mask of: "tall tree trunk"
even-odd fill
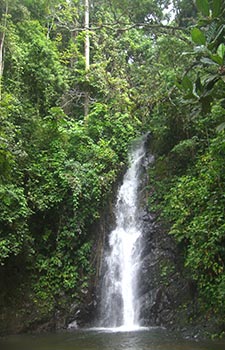
[[[86,71],[88,71],[90,66],[90,46],[89,29],[89,0],[85,0],[85,34],[85,65]]]
[[[85,21],[84,25],[85,29],[85,67],[86,73],[88,73],[90,66],[90,47],[89,28],[89,0],[85,0]],[[86,118],[89,112],[89,92],[86,91],[85,93],[84,100],[84,115]]]
[[[3,23],[2,28],[3,28],[1,33],[0,34],[0,99],[1,101],[2,89],[2,79],[4,67],[4,45],[6,29],[7,20],[8,8],[8,1],[6,1],[6,4],[4,17],[4,19],[2,15]]]

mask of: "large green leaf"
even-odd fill
[[[225,128],[225,122],[221,123],[221,124],[217,126],[216,130],[218,131],[216,132],[220,132],[224,130]]]
[[[208,46],[209,49],[212,50],[216,47],[214,46],[217,46],[219,40],[219,42],[222,42],[223,38],[223,36],[225,28],[225,24],[222,24],[218,29],[216,32],[216,36],[215,36],[213,41]]]
[[[213,0],[212,7],[212,11],[213,17],[217,17],[220,13],[222,4],[222,1],[220,0]]]
[[[217,54],[213,54],[210,56],[212,60],[220,65],[224,64],[223,63],[223,59]]]
[[[219,79],[218,75],[216,74],[212,74],[214,75],[211,75],[204,80],[205,95],[207,95],[207,91],[211,91],[216,83]]]
[[[209,4],[208,0],[196,0],[196,5],[199,11],[205,16],[209,16]]]
[[[201,58],[200,60],[203,64],[210,65],[214,65],[218,66],[218,62],[215,62],[215,61],[205,57]]]
[[[221,43],[218,48],[217,51],[218,56],[223,60],[223,59],[225,55],[225,45],[222,43]]]
[[[200,45],[205,45],[206,41],[205,35],[204,34],[201,30],[197,28],[193,28],[191,32],[192,41],[197,44]]]
[[[182,81],[181,83],[183,88],[185,89],[183,90],[190,91],[192,92],[193,90],[193,82],[186,76],[185,76]]]

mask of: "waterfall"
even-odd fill
[[[136,279],[139,267],[140,244],[141,230],[141,224],[138,218],[138,193],[141,169],[145,156],[145,144],[146,138],[142,138],[140,142],[135,145],[129,154],[130,166],[124,176],[123,182],[118,191],[115,210],[116,222],[116,226],[109,236],[109,251],[105,257],[105,273],[103,280],[101,303],[101,326],[110,328],[121,327],[127,330],[135,329],[139,326],[138,321],[138,304],[136,300]]]

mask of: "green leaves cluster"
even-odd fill
[[[118,175],[123,170],[127,160],[127,151],[130,140],[142,132],[151,131],[153,135],[152,147],[157,159],[153,170],[155,193],[155,200],[167,219],[170,231],[182,246],[186,265],[196,283],[204,305],[211,312],[224,312],[224,207],[224,119],[225,115],[224,86],[225,45],[224,38],[224,2],[219,0],[197,0],[195,6],[185,1],[176,1],[176,18],[169,26],[163,27],[160,22],[165,16],[162,11],[170,4],[167,0],[119,1],[100,0],[92,2],[91,11],[91,64],[89,72],[85,72],[84,47],[85,34],[83,28],[84,7],[81,1],[47,1],[13,0],[8,3],[7,27],[3,26],[5,3],[0,5],[1,16],[0,31],[5,30],[3,75],[1,81],[0,116],[0,264],[4,274],[20,265],[28,279],[29,292],[34,303],[44,317],[58,308],[65,307],[65,300],[72,298],[81,301],[87,290],[89,279],[93,271],[90,258],[96,238],[90,235],[90,226],[96,222]],[[87,94],[89,98],[89,114],[84,119],[84,105]],[[191,23],[191,28],[180,28]],[[11,291],[3,291],[9,296]]]
[[[98,49],[93,57],[93,68],[86,79],[84,67],[84,33],[73,32],[75,27],[83,21],[83,5],[76,1],[68,2],[49,1],[16,1],[9,4],[9,12],[4,47],[4,65],[0,106],[0,260],[3,275],[19,266],[28,286],[29,302],[33,302],[34,308],[41,311],[40,317],[45,317],[72,298],[80,301],[85,295],[93,268],[90,257],[93,253],[92,246],[98,238],[92,236],[90,228],[97,220],[112,190],[112,186],[127,161],[127,150],[131,139],[139,133],[140,122],[137,115],[132,115],[132,104],[128,91],[128,82],[126,76],[126,58],[125,54],[113,62],[107,62],[107,44],[112,45],[118,52],[122,46],[122,37],[117,45],[104,30],[98,38]],[[88,119],[84,120],[83,112],[84,94],[88,90],[90,97],[90,107]],[[5,286],[1,293],[8,296],[8,301],[13,293]],[[103,34],[107,42],[103,49],[101,42]],[[18,295],[24,286],[19,286]]]
[[[200,17],[196,26],[191,31],[191,36],[192,40],[195,45],[193,51],[184,53],[187,55],[191,55],[196,58],[192,65],[196,68],[191,70],[191,74],[185,74],[180,86],[186,91],[185,99],[194,101],[192,103],[200,103],[203,112],[206,113],[210,112],[211,104],[215,99],[218,100],[218,91],[217,86],[221,85],[221,81],[224,81],[225,50],[224,35],[224,9],[223,2],[219,0],[209,2],[207,0],[196,2],[197,7],[204,17]]]
[[[200,0],[195,2],[199,13],[196,23],[190,29],[190,36],[184,36],[180,37],[190,43],[180,55],[180,61],[176,63],[177,77],[174,81],[175,87],[170,90],[168,97],[155,104],[150,122],[154,131],[153,148],[158,155],[155,166],[150,172],[150,188],[154,187],[155,192],[154,196],[150,201],[150,205],[157,211],[161,211],[163,220],[167,225],[169,234],[174,236],[183,252],[184,262],[188,276],[196,282],[197,290],[196,297],[202,308],[201,312],[217,319],[218,323],[222,326],[225,308],[224,298],[225,294],[224,282],[225,246],[224,226],[225,218],[224,185],[225,181],[224,177],[225,143],[224,132],[225,102],[224,98],[225,88],[224,72],[225,62],[224,19],[224,1],[214,1]],[[171,54],[169,68],[176,61]]]
[[[217,17],[222,13],[220,13],[222,6],[222,0],[213,0],[211,3],[207,0],[196,0],[196,5],[198,9],[202,14],[202,15],[206,17],[210,15],[210,10],[211,12],[213,17]]]
[[[172,224],[170,231],[182,245],[185,252],[185,264],[191,272],[192,277],[198,282],[200,293],[208,308],[212,308],[216,312],[222,315],[225,309],[224,298],[224,265],[225,253],[224,244],[225,240],[224,229],[225,212],[224,183],[224,163],[225,149],[224,136],[220,135],[213,139],[207,152],[200,157],[194,168],[191,168],[188,173],[180,177],[165,197],[166,205],[164,213]]]

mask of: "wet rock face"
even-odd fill
[[[193,297],[193,289],[191,283],[183,277],[184,271],[182,260],[182,256],[177,245],[174,240],[167,232],[162,223],[158,219],[157,215],[150,212],[147,206],[148,197],[153,195],[147,192],[148,179],[148,168],[154,164],[154,160],[153,156],[147,154],[143,166],[142,177],[140,182],[139,199],[140,211],[139,209],[140,222],[142,222],[141,253],[140,266],[137,279],[137,300],[139,312],[139,321],[142,326],[164,326],[170,328],[178,328],[180,322],[182,310],[185,304],[190,304]],[[185,325],[187,322],[187,315],[186,314],[186,320],[182,320]]]
[[[186,301],[190,299],[191,293],[189,283],[182,276],[182,264],[180,254],[176,245],[172,238],[165,232],[157,221],[157,217],[145,211],[142,212],[143,220],[143,232],[141,245],[142,245],[141,261],[137,284],[138,284],[139,319],[142,326],[170,326],[175,325],[179,309]]]

